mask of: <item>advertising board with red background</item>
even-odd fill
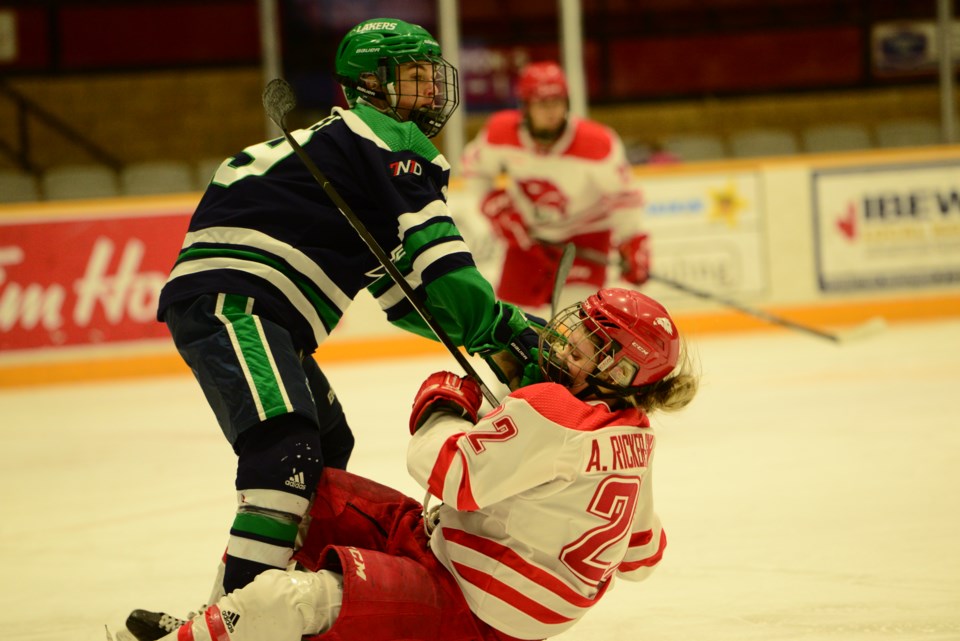
[[[195,202],[182,199],[145,205],[142,201],[102,201],[104,205],[62,206],[41,206],[0,211],[0,354],[8,356],[17,352],[42,348],[107,345],[147,339],[170,340],[166,327],[156,320],[157,299],[181,245]]]

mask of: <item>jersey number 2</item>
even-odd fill
[[[589,586],[597,586],[614,570],[614,564],[607,562],[603,562],[599,558],[605,551],[628,535],[638,501],[641,480],[637,478],[608,477],[600,484],[587,509],[589,513],[604,519],[606,523],[590,530],[561,550],[560,561]]]
[[[493,421],[494,431],[482,430],[474,430],[467,433],[465,437],[476,454],[480,454],[484,452],[486,448],[485,441],[492,441],[496,442],[509,440],[518,434],[518,429],[512,419],[508,416],[504,416]]]

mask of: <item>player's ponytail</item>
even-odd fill
[[[677,365],[672,372],[662,379],[642,387],[632,396],[625,398],[629,403],[644,410],[647,414],[659,411],[671,412],[679,410],[687,406],[694,398],[699,387],[699,375],[689,354],[685,341],[681,341],[681,348]]]

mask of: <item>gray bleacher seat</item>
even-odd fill
[[[125,195],[141,195],[188,192],[196,190],[192,168],[188,163],[179,161],[146,161],[127,164],[120,172],[121,192]]]
[[[732,155],[739,158],[767,156],[789,155],[797,153],[799,149],[796,138],[790,130],[775,128],[755,128],[738,131],[730,135],[730,143]]]
[[[36,178],[32,174],[16,170],[2,170],[0,174],[0,203],[6,203],[35,201],[40,199],[40,191]]]
[[[201,159],[196,165],[195,174],[195,182],[199,190],[205,190],[220,165],[226,159],[221,157]]]
[[[42,179],[44,197],[50,199],[99,198],[119,196],[119,190],[116,172],[107,165],[92,165],[65,165],[51,168],[44,173]]]
[[[811,153],[870,149],[873,145],[869,130],[866,126],[858,123],[833,123],[810,126],[804,129],[802,135],[804,150]]]
[[[878,123],[875,128],[878,143],[880,147],[901,147],[939,144],[941,140],[940,126],[933,120],[916,118],[918,119],[903,119],[891,120]]]
[[[663,150],[672,154],[682,161],[693,161],[721,159],[728,156],[722,139],[718,136],[710,134],[677,134],[665,137],[662,141]]]

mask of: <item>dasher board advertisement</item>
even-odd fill
[[[130,341],[159,340],[169,343],[169,334],[164,324],[156,320],[158,296],[180,249],[192,209],[162,208],[147,214],[136,212],[102,215],[92,208],[89,214],[68,215],[0,216],[0,359],[30,350],[71,347],[114,346]]]
[[[761,296],[769,290],[768,250],[765,239],[766,216],[764,209],[762,184],[758,172],[742,171],[696,176],[644,177],[640,183],[644,199],[643,226],[650,234],[654,248],[653,270],[658,274],[716,294],[731,294],[753,298]],[[656,282],[645,286],[655,297],[671,300],[680,296],[668,288],[660,289]]]
[[[825,292],[932,287],[960,282],[960,159],[934,162],[853,167],[812,172],[814,246],[819,288]]]

